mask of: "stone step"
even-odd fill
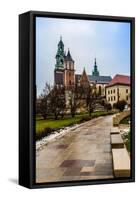
[[[110,131],[110,134],[119,134],[120,132],[118,128],[119,127],[112,127]]]
[[[130,177],[130,158],[126,149],[127,148],[121,148],[119,149],[112,149],[113,163],[114,176],[117,177]]]
[[[111,144],[112,148],[124,148],[124,145],[123,140],[120,134],[111,134]]]

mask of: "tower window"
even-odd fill
[[[71,85],[71,80],[69,80],[69,85]]]

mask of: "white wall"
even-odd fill
[[[97,199],[116,200],[123,199],[127,200],[134,199],[137,193],[138,183],[117,184],[111,185],[87,186],[79,187],[59,188],[35,190],[29,190],[17,185],[16,182],[18,175],[18,169],[17,165],[18,161],[18,14],[30,10],[56,11],[65,12],[70,12],[94,14],[113,15],[132,16],[136,16],[136,27],[138,27],[138,9],[137,0],[95,0],[97,1],[87,0],[76,1],[72,0],[67,1],[65,0],[41,0],[37,1],[33,0],[3,0],[0,4],[0,96],[1,94],[0,101],[0,156],[0,199],[21,199],[19,200],[30,199],[36,200],[49,199],[63,200],[78,199],[80,200],[85,199]],[[138,116],[135,123],[138,124]],[[136,155],[138,155],[138,149],[136,149]],[[138,100],[138,94],[137,92],[136,100]],[[138,80],[136,80],[136,85],[138,85]],[[138,43],[136,43],[137,49],[138,47]]]

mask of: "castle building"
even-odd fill
[[[91,85],[91,87],[94,83],[96,85],[97,91],[101,96],[105,97],[105,88],[109,83],[112,79],[111,76],[101,76],[98,70],[97,62],[96,61],[96,57],[95,59],[93,68],[92,73],[91,75],[87,75],[85,68],[83,70],[82,74],[75,74],[75,64],[74,59],[73,61],[69,48],[67,54],[65,53],[64,48],[64,44],[61,37],[60,36],[60,40],[58,44],[58,47],[56,55],[56,61],[54,73],[54,84],[57,86],[64,86],[68,89],[76,84],[83,85]]]
[[[129,106],[130,104],[130,76],[128,76],[117,74],[112,80],[106,87],[106,98],[107,102],[111,104],[113,107],[113,104],[121,100],[125,100]]]

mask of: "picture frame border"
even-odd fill
[[[72,13],[45,12],[40,11],[30,11],[19,15],[19,184],[26,187],[31,188],[41,188],[71,186],[90,185],[103,184],[120,183],[135,182],[135,18],[133,17],[110,16],[100,15],[80,14]],[[92,20],[101,21],[124,22],[129,22],[131,29],[131,50],[130,48],[131,62],[131,106],[132,104],[131,113],[131,128],[132,132],[131,137],[131,150],[132,154],[131,159],[131,177],[127,178],[99,179],[101,180],[85,180],[57,182],[39,183],[35,183],[36,177],[36,165],[35,134],[35,112],[36,90],[36,76],[35,72],[36,68],[36,40],[35,42],[36,34],[36,25],[35,21],[36,17],[43,17],[58,18],[80,20]]]

